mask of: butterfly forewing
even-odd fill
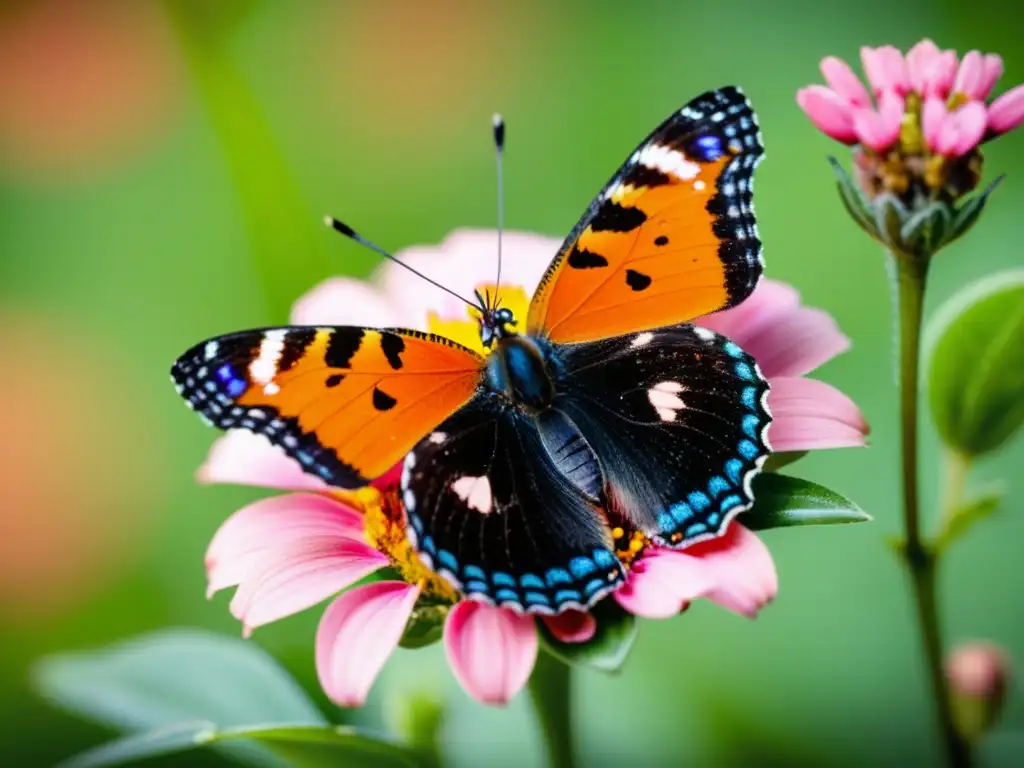
[[[573,422],[595,452],[604,471],[608,504],[665,546],[682,546],[720,534],[732,517],[752,504],[751,482],[768,455],[767,430],[770,418],[767,406],[768,385],[753,360],[734,343],[706,329],[683,325],[593,342],[554,347],[563,370],[554,407]]]
[[[471,598],[534,613],[553,614],[569,608],[584,609],[621,584],[623,569],[613,552],[609,528],[594,507],[556,468],[546,452],[534,421],[498,404],[494,396],[486,393],[452,416],[416,446],[406,459],[401,480],[410,536],[423,558]]]
[[[763,154],[756,116],[740,89],[728,87],[703,94],[669,117],[631,155],[583,215],[548,268],[530,305],[528,332],[562,343],[593,340],[680,323],[740,302],[752,291],[762,273],[761,248],[752,206],[753,171]]]
[[[482,359],[475,353],[445,338],[402,329],[369,329],[354,327],[281,327],[233,333],[201,343],[182,355],[172,367],[172,379],[187,404],[220,429],[243,429],[263,435],[300,463],[304,470],[336,486],[349,488],[361,485],[393,468],[423,435],[471,399],[480,383]]]

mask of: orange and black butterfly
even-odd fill
[[[731,341],[687,321],[741,302],[752,292],[762,272],[761,248],[752,205],[752,174],[763,154],[756,117],[740,89],[728,87],[701,95],[670,116],[629,156],[572,229],[535,291],[526,319],[479,297],[480,329],[486,357],[440,336],[399,328],[283,327],[227,334],[194,346],[173,365],[172,378],[189,405],[216,427],[258,432],[327,483],[344,489],[363,485],[402,462],[401,491],[410,539],[424,561],[469,597],[535,614],[588,607],[621,583],[625,575],[614,541],[622,530],[641,533],[665,547],[683,547],[721,533],[734,516],[752,504],[751,482],[768,455],[767,384],[752,358]],[[335,228],[361,241],[353,231],[336,221]]]

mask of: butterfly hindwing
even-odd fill
[[[553,614],[569,608],[584,609],[621,584],[623,570],[613,551],[608,527],[589,501],[558,472],[546,452],[536,423],[511,409],[501,406],[493,395],[482,395],[440,425],[407,455],[401,481],[410,537],[422,557],[468,597],[533,613]]]
[[[589,343],[553,347],[562,370],[554,406],[573,423],[595,452],[603,470],[609,505],[663,545],[682,546],[720,534],[731,518],[752,504],[751,482],[769,453],[766,435],[770,417],[766,404],[768,388],[753,359],[732,342],[708,330],[687,324]]]
[[[474,352],[442,337],[401,329],[370,329],[354,327],[280,327],[233,333],[203,342],[182,355],[172,367],[172,379],[189,406],[220,429],[242,429],[261,434],[298,461],[305,470],[332,485],[349,488],[362,485],[393,467],[426,433],[471,399],[480,383],[482,358]]]
[[[762,272],[761,249],[752,204],[753,171],[763,154],[756,116],[740,89],[728,87],[702,94],[667,119],[632,154],[596,198],[569,235],[543,277],[529,309],[528,332],[562,343],[588,341],[680,323],[741,302],[753,290]]]

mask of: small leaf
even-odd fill
[[[936,202],[930,204],[924,208],[911,214],[903,224],[900,235],[904,250],[925,258],[932,256],[942,246],[952,218],[952,214],[948,206],[943,203]]]
[[[925,345],[929,361],[929,401],[939,434],[948,446],[968,457],[976,457],[995,450],[1011,437],[1024,423],[1024,343],[1024,270],[1017,269],[994,274],[968,287],[949,300],[936,314],[927,332]]]
[[[278,722],[323,724],[327,721],[298,684],[264,651],[252,642],[189,629],[174,629],[148,634],[102,650],[54,656],[42,660],[32,672],[36,689],[49,701],[84,718],[127,731],[151,730],[184,722],[209,721],[219,728],[247,725],[256,722]],[[233,750],[264,765],[280,765],[279,760],[251,745],[240,745]]]
[[[954,541],[960,538],[977,523],[988,518],[997,511],[1005,495],[1005,488],[1002,484],[998,484],[973,496],[950,514],[947,521],[938,535],[935,544],[936,551],[942,552]]]
[[[801,525],[827,525],[869,521],[873,519],[849,499],[820,485],[801,479],[785,475],[761,473],[753,482],[754,506],[739,517],[743,525],[752,530],[763,530],[772,528]]]
[[[594,637],[584,643],[563,643],[555,637],[541,620],[538,624],[541,639],[547,649],[553,656],[570,665],[593,668],[610,674],[620,671],[634,643],[638,629],[635,617],[620,606],[614,599],[609,597],[596,604],[590,611],[598,623]]]
[[[449,605],[432,605],[426,604],[415,608],[407,624],[400,642],[401,647],[409,649],[416,649],[430,645],[440,640],[443,634],[444,623],[449,610]]]
[[[770,454],[763,467],[763,472],[775,472],[801,459],[807,455],[808,451],[791,451],[789,452],[775,452]]]
[[[943,243],[943,245],[949,244],[963,235],[972,227],[979,217],[989,197],[1003,180],[1004,176],[1000,176],[993,181],[984,191],[976,195],[959,206],[954,215]]]
[[[848,212],[857,224],[873,238],[878,239],[879,235],[869,211],[869,205],[862,193],[836,158],[830,156],[828,159],[837,178],[837,186],[843,203]]]
[[[414,752],[388,740],[363,733],[347,727],[330,726],[264,725],[218,730],[210,723],[196,722],[163,727],[106,743],[61,763],[57,768],[102,768],[136,762],[144,759],[186,751],[206,746],[227,747],[257,746],[293,768],[330,768],[341,766],[392,768],[396,766],[414,767],[420,765]]]

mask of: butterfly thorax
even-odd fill
[[[507,397],[515,404],[525,406],[530,409],[542,409],[549,406],[554,395],[554,389],[544,351],[539,343],[531,337],[519,335],[506,335],[498,340],[487,362],[486,371],[486,382],[492,390]]]

